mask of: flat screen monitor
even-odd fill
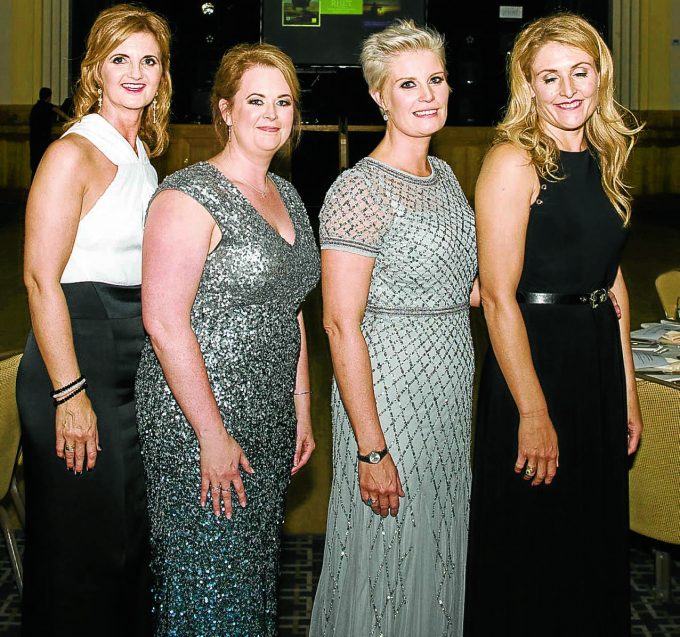
[[[262,40],[278,46],[290,55],[297,66],[358,66],[361,43],[369,34],[383,29],[397,18],[413,19],[422,26],[426,19],[426,0],[262,0]]]

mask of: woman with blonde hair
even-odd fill
[[[135,421],[134,380],[144,336],[141,313],[141,254],[144,211],[158,181],[148,157],[160,154],[166,145],[171,92],[169,69],[170,33],[165,19],[137,5],[116,5],[99,14],[90,32],[75,98],[76,116],[63,136],[49,147],[39,166],[27,201],[24,273],[33,329],[28,339],[17,382],[17,396],[22,420],[26,486],[26,550],[24,560],[23,635],[57,637],[81,632],[103,636],[148,634],[150,623],[147,522],[143,471]]]
[[[627,455],[635,452],[642,427],[630,347],[628,296],[619,263],[630,219],[631,201],[621,176],[639,128],[627,111],[614,102],[612,58],[601,36],[586,20],[568,13],[541,18],[518,34],[510,60],[510,101],[493,146],[485,159],[475,193],[481,296],[491,342],[481,381],[475,445],[465,634],[473,637],[525,635],[528,631],[551,637],[629,635]],[[613,291],[621,308],[620,321],[608,295]]]
[[[299,135],[299,85],[291,59],[276,47],[266,44],[242,45],[225,52],[216,74],[212,94],[213,122],[223,149],[212,158],[179,171],[164,180],[150,204],[143,247],[143,317],[149,335],[137,375],[138,422],[148,486],[157,635],[248,635],[264,637],[277,635],[277,590],[279,543],[289,478],[306,464],[314,448],[310,409],[310,391],[305,333],[300,304],[318,280],[319,256],[304,206],[292,184],[267,170],[274,155]]]
[[[369,91],[386,121],[385,136],[373,152],[339,177],[328,192],[320,218],[324,322],[329,337],[335,377],[332,395],[333,441],[333,477],[323,566],[313,609],[310,636],[462,636],[470,479],[469,451],[473,363],[469,310],[477,267],[473,213],[449,165],[427,153],[431,136],[445,125],[450,90],[447,81],[443,38],[433,30],[402,20],[365,40],[361,60]]]

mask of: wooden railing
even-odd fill
[[[626,179],[633,187],[634,195],[680,194],[680,111],[651,111],[638,114],[640,119],[648,123],[632,155]],[[449,163],[453,168],[467,196],[471,198],[481,163],[493,136],[492,127],[446,127],[433,137],[431,152]],[[25,190],[30,186],[30,176],[27,117],[30,106],[0,106],[0,189]],[[208,125],[175,124],[170,127],[171,143],[165,154],[154,160],[160,178],[183,167],[212,156],[219,149],[212,127]],[[342,122],[332,125],[304,125],[303,131],[337,135],[337,162],[338,172],[349,166],[349,147],[359,134],[381,132],[382,126],[355,125]],[[291,176],[290,160],[278,159],[274,169],[284,176]],[[55,138],[61,129],[54,127]]]

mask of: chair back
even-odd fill
[[[16,402],[16,380],[18,367],[22,354],[11,357],[0,362],[0,500],[4,499],[8,491],[16,462],[20,440],[20,424],[18,410]]]
[[[658,276],[655,281],[655,286],[664,312],[667,319],[677,319],[679,307],[678,303],[680,298],[680,270],[671,270]]]
[[[652,381],[637,379],[637,386],[644,425],[640,444],[629,473],[630,501],[630,527],[633,531],[660,541],[680,545],[680,388],[675,388]]]

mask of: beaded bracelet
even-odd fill
[[[81,381],[85,380],[82,375],[72,382],[66,385],[59,389],[54,390],[50,392],[50,397],[54,398],[58,395],[63,393],[79,384]]]
[[[73,391],[64,397],[58,398],[53,398],[54,405],[57,406],[62,404],[66,402],[87,388],[87,382],[85,381],[78,387]]]

